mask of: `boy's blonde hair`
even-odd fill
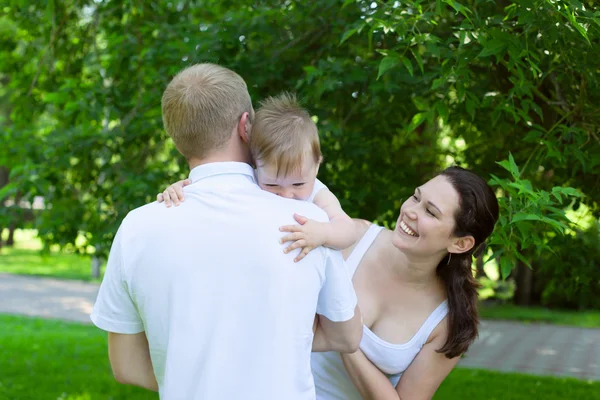
[[[261,102],[261,106],[257,112],[255,120],[250,137],[249,144],[251,154],[257,166],[267,165],[274,165],[278,176],[284,176],[294,171],[301,170],[305,157],[311,157],[316,164],[321,163],[322,157],[317,127],[307,111],[300,106],[294,94],[284,93],[277,96],[268,98]]]
[[[213,151],[223,148],[231,137],[232,131],[239,121],[244,112],[249,112],[250,122],[254,113],[249,93],[245,82],[239,75],[229,69],[213,64],[205,63],[191,66],[178,73],[169,83],[162,96],[162,112],[165,129],[174,142],[178,150],[188,159],[192,157],[203,158]]]

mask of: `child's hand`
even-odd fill
[[[282,243],[293,241],[294,242],[283,251],[287,253],[297,248],[302,248],[301,252],[294,260],[296,263],[302,259],[313,249],[322,245],[326,241],[327,231],[327,224],[321,223],[307,218],[294,213],[294,219],[301,225],[291,225],[280,227],[280,231],[285,232],[292,232],[284,237],[279,241]]]
[[[159,203],[164,201],[166,207],[171,207],[171,200],[175,206],[177,206],[184,201],[184,196],[183,187],[184,187],[192,183],[190,179],[186,179],[177,182],[171,185],[163,192],[157,195],[157,200]]]

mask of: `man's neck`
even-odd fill
[[[191,170],[198,166],[211,163],[224,162],[238,162],[245,163],[249,164],[249,160],[245,157],[241,155],[233,156],[230,154],[217,153],[203,158],[189,158],[188,163],[190,170]]]

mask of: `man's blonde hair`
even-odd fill
[[[268,165],[274,165],[278,176],[284,176],[294,171],[301,170],[305,157],[310,157],[318,165],[321,161],[322,157],[317,127],[307,111],[300,106],[295,95],[285,92],[277,96],[268,98],[261,102],[261,106],[257,112],[255,120],[250,137],[249,144],[251,154],[257,166]]]
[[[245,81],[236,73],[226,68],[214,64],[204,63],[191,66],[178,73],[169,83],[162,96],[162,111],[164,127],[179,151],[188,159],[192,157],[203,158],[213,151],[223,148],[231,137],[232,131],[239,121],[244,112],[248,112],[251,121],[253,114],[252,104]]]

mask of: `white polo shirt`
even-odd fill
[[[334,321],[346,321],[354,315],[356,296],[340,253],[326,248],[315,249],[299,263],[293,263],[294,254],[284,254],[279,226],[295,223],[292,216],[295,212],[319,221],[327,221],[327,215],[312,203],[282,198],[262,190],[256,185],[252,168],[244,163],[229,162],[200,165],[190,172],[193,183],[185,188],[185,201],[178,207],[167,208],[162,204],[152,203],[131,211],[121,224],[112,246],[106,271],[91,318],[96,326],[110,332],[132,334],[145,331],[148,338],[152,360],[162,399],[173,400],[253,399],[267,400],[315,399],[315,394],[310,365],[313,320],[316,312]]]

